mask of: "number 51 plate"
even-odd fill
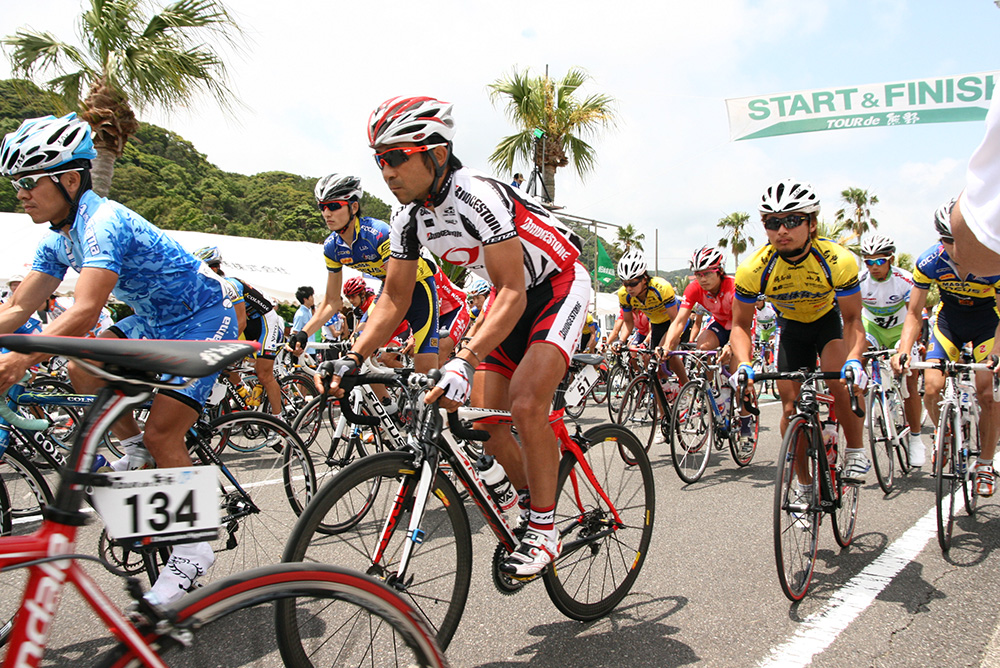
[[[218,470],[214,465],[181,468],[153,469],[107,473],[112,485],[93,487],[91,495],[93,505],[104,521],[109,535],[115,540],[145,538],[147,543],[170,543],[215,539],[220,522],[219,493],[217,480]]]

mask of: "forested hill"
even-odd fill
[[[283,172],[266,172],[250,176],[222,171],[214,165],[189,142],[173,132],[152,124],[142,123],[139,131],[127,144],[123,155],[116,163],[110,197],[129,207],[164,229],[187,230],[259,238],[320,242],[329,234],[314,205],[313,188],[319,175],[306,177]],[[0,79],[0,136],[15,130],[23,119],[59,113],[40,91],[30,83]],[[366,215],[387,220],[392,212],[389,205],[366,192],[361,203]],[[12,188],[0,188],[0,212],[20,211]]]

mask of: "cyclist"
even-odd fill
[[[518,548],[501,564],[501,570],[518,578],[538,574],[562,549],[553,523],[559,452],[548,418],[554,394],[568,367],[568,361],[579,340],[591,294],[588,273],[578,260],[581,247],[574,235],[539,204],[507,184],[464,167],[453,151],[454,124],[451,104],[427,97],[389,99],[370,116],[368,138],[386,183],[402,206],[392,219],[392,262],[388,265],[384,297],[377,302],[366,329],[347,358],[336,362],[333,380],[353,370],[403,318],[418,268],[421,246],[493,283],[495,295],[469,343],[444,365],[440,382],[426,397],[453,411],[471,396],[475,406],[510,410],[522,443],[520,447],[508,429],[493,427],[486,449],[497,457],[517,489],[530,488],[529,520]]]
[[[863,323],[868,336],[879,349],[893,348],[900,342],[907,305],[913,286],[912,274],[893,264],[896,248],[894,240],[882,234],[874,234],[861,241],[860,250],[864,265],[859,280],[863,305]],[[922,409],[918,387],[918,378],[915,373],[906,378],[908,396],[904,401],[905,414],[910,428],[908,447],[910,465],[920,468],[925,462],[926,446],[921,437]],[[911,355],[919,348],[912,346]]]
[[[957,360],[961,349],[967,343],[972,343],[975,362],[981,362],[994,354],[1000,354],[1000,319],[996,313],[1000,298],[1000,276],[979,276],[963,271],[950,255],[954,242],[949,226],[954,200],[936,209],[934,223],[940,241],[925,251],[917,260],[913,276],[914,284],[901,334],[899,352],[892,359],[893,368],[900,371],[900,354],[911,350],[920,333],[922,313],[931,284],[937,284],[941,299],[926,355],[927,360]],[[975,379],[978,403],[981,409],[979,423],[981,451],[976,466],[976,484],[978,493],[986,498],[993,495],[995,487],[995,475],[992,461],[1000,431],[1000,404],[992,400],[991,375],[987,372],[977,372]],[[925,405],[934,425],[938,422],[940,393],[945,383],[943,372],[927,368],[924,372]]]
[[[193,254],[201,260],[216,274],[233,286],[238,296],[234,301],[236,305],[241,336],[245,340],[258,342],[261,346],[260,351],[254,354],[254,371],[259,383],[263,385],[273,416],[291,422],[295,415],[283,412],[280,386],[274,373],[275,359],[284,341],[284,322],[269,299],[245,281],[239,278],[226,276],[221,266],[223,260],[219,248],[212,246],[197,249]],[[269,447],[280,441],[280,435],[273,430],[265,442]],[[230,372],[230,378],[238,388],[241,382],[237,373]]]
[[[96,156],[89,125],[72,113],[60,118],[52,116],[25,120],[16,131],[7,134],[0,146],[0,175],[11,177],[20,202],[35,224],[49,223],[52,232],[39,242],[31,269],[11,299],[0,306],[0,332],[11,332],[30,318],[57,288],[70,267],[79,272],[74,304],[48,325],[47,335],[84,336],[94,325],[110,294],[132,307],[134,314],[118,322],[100,337],[218,340],[236,338],[236,314],[223,283],[175,241],[133,211],[92,191],[91,162]],[[192,466],[183,438],[198,417],[216,378],[210,375],[184,388],[159,391],[153,400],[143,434],[131,417],[117,423],[112,427],[131,456],[141,460],[139,443],[143,443],[160,468]],[[176,546],[156,583],[145,596],[154,603],[168,603],[178,598],[215,562],[211,546],[205,542]],[[28,368],[49,355],[0,354],[0,391],[21,380]],[[74,375],[78,390],[93,394],[102,382],[78,370]]]
[[[466,281],[467,304],[470,312],[470,325],[464,338],[471,338],[478,331],[481,316],[488,310],[490,302],[493,296],[493,286],[486,280],[470,274]]]
[[[755,305],[756,310],[755,315],[755,336],[758,344],[763,344],[771,340],[777,332],[777,314],[772,305],[763,298],[764,297],[760,295]]]
[[[440,268],[435,275],[435,284],[439,299],[439,324],[442,332],[447,331],[447,336],[443,336],[439,341],[439,365],[443,365],[451,356],[469,327],[470,323],[470,314],[468,309],[466,293],[455,285]]]
[[[778,371],[815,370],[818,356],[822,370],[828,371],[853,369],[857,392],[863,391],[868,381],[861,360],[867,344],[861,319],[862,304],[859,290],[857,265],[853,255],[829,239],[819,238],[817,231],[820,200],[810,184],[789,179],[772,184],[763,193],[759,208],[769,243],[756,251],[738,267],[730,344],[739,369],[752,381],[752,328],[756,302],[762,293],[778,311],[781,336],[778,352]],[[860,484],[871,467],[863,446],[863,420],[851,412],[847,390],[842,383],[827,383],[834,400],[836,413],[847,442],[844,481]],[[777,384],[783,410],[780,426],[783,435],[794,409],[800,383],[780,380]]]
[[[716,248],[705,246],[695,251],[689,263],[695,278],[686,288],[676,316],[671,322],[664,346],[666,350],[677,350],[682,334],[694,309],[700,305],[711,315],[711,322],[700,330],[696,343],[698,350],[720,350],[719,363],[726,363],[730,357],[729,341],[732,323],[732,315],[735,284],[733,277],[726,274],[724,268],[724,254]],[[741,425],[740,440],[742,449],[751,450],[754,446],[754,423],[751,415],[744,410],[740,417]]]
[[[586,318],[580,342],[578,346],[578,352],[585,353],[594,353],[596,348],[600,332],[600,327],[598,322],[594,317],[592,313],[588,312]]]
[[[305,327],[295,334],[291,342],[294,351],[300,352],[308,340],[333,314],[342,308],[343,266],[348,266],[377,278],[386,278],[390,249],[390,228],[384,221],[362,216],[361,205],[362,190],[360,180],[353,176],[333,173],[318,180],[313,193],[325,224],[331,232],[323,245],[328,273],[327,289],[322,301]],[[408,308],[405,314],[414,334],[415,345],[414,368],[424,373],[438,365],[438,305],[434,277],[437,268],[433,262],[422,256],[416,260],[417,276],[408,299]],[[391,337],[387,337],[376,346],[384,346]]]

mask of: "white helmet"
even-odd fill
[[[92,141],[90,124],[77,119],[74,112],[60,118],[49,116],[24,120],[17,130],[6,135],[0,148],[0,175],[7,176],[33,171],[50,170],[75,160],[92,160],[98,157]]]
[[[690,266],[693,271],[703,271],[713,269],[721,271],[724,263],[724,254],[716,248],[705,246],[695,252],[690,261]]]
[[[762,196],[759,208],[760,213],[764,214],[783,213],[798,211],[809,214],[818,213],[820,209],[820,201],[811,185],[807,183],[790,179],[785,179],[769,186]]]
[[[647,270],[647,263],[641,251],[637,250],[630,250],[621,257],[617,266],[617,275],[620,280],[629,280],[638,278],[645,274]]]
[[[313,193],[317,202],[342,201],[360,201],[363,193],[359,179],[353,176],[334,173],[318,179]]]
[[[956,203],[957,199],[953,199],[949,202],[942,205],[935,211],[934,222],[936,232],[940,238],[949,242],[953,241],[953,235],[950,222],[952,210]]]
[[[860,247],[861,255],[865,256],[888,255],[894,254],[896,250],[895,242],[892,238],[885,235],[876,233],[862,240]]]
[[[430,97],[396,97],[383,102],[371,115],[368,122],[368,139],[371,147],[411,142],[422,145],[451,142],[455,133],[454,121],[451,114],[453,105]]]
[[[464,289],[468,297],[489,294],[493,286],[486,280],[471,274]]]

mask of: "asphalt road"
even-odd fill
[[[695,485],[684,486],[670,464],[668,445],[655,446],[650,454],[657,486],[655,529],[648,557],[632,592],[612,614],[591,624],[568,620],[555,609],[539,582],[510,597],[500,594],[491,583],[490,566],[495,540],[477,516],[473,518],[474,556],[472,589],[462,621],[447,654],[454,666],[488,668],[512,667],[683,666],[996,666],[992,651],[998,618],[1000,506],[985,501],[974,518],[959,514],[953,548],[946,557],[938,546],[935,533],[933,480],[925,469],[897,481],[897,491],[885,498],[871,473],[861,495],[857,530],[853,545],[843,551],[837,547],[827,520],[821,528],[819,560],[810,591],[802,602],[792,605],[782,594],[776,575],[772,535],[773,478],[779,445],[777,404],[763,406],[760,442],[752,465],[739,470],[726,451],[715,453],[703,478]],[[68,592],[53,627],[52,644],[43,666],[89,665],[87,659],[109,644],[99,621],[73,592]],[[127,601],[118,584],[94,565],[85,566],[120,604]],[[218,665],[262,665],[259,661],[221,647]],[[607,420],[604,406],[587,408],[580,422],[586,426]],[[265,628],[233,628],[233,647],[239,647],[242,638],[266,635]],[[84,552],[96,545],[96,528],[86,527],[79,545]],[[238,570],[225,553],[220,555],[219,574]]]

